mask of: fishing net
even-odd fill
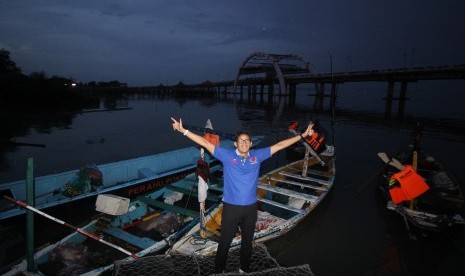
[[[66,196],[72,197],[90,192],[92,190],[98,190],[103,184],[102,173],[95,164],[91,164],[83,167],[79,170],[75,177],[63,185],[64,190],[63,194]]]
[[[64,190],[63,194],[66,196],[72,197],[90,192],[91,188],[90,181],[88,177],[82,177],[79,175],[74,177],[70,180],[70,181],[64,184]]]
[[[173,254],[149,256],[145,257],[129,262],[116,262],[113,275],[157,275],[170,276],[193,275],[214,275],[214,256],[186,255],[185,254],[173,253]],[[308,264],[290,267],[282,267],[277,262],[268,252],[266,248],[263,244],[257,243],[254,245],[251,263],[251,272],[239,274],[240,263],[239,259],[240,251],[240,247],[236,247],[230,251],[225,273],[218,275],[259,275],[280,276],[309,275],[314,276]]]

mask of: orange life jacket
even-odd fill
[[[292,122],[291,125],[288,126],[288,130],[291,130],[292,129],[297,131],[298,127],[298,122],[296,121],[294,122]]]
[[[313,150],[318,151],[323,143],[325,139],[326,138],[322,136],[318,134],[320,133],[314,132],[312,135],[306,138],[306,142],[311,146]]]
[[[205,133],[203,137],[208,141],[216,146],[219,146],[220,144],[220,140],[218,135],[210,133],[206,132],[208,133]]]
[[[423,178],[414,171],[412,166],[406,165],[403,170],[391,176],[389,186],[389,190],[393,203],[397,204],[398,203],[411,200],[419,196],[425,192],[430,188],[426,183]],[[398,182],[400,186],[396,185]]]

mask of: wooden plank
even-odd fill
[[[257,200],[271,205],[275,206],[292,211],[298,213],[302,212],[302,210],[283,204],[267,199],[258,197]]]
[[[166,210],[181,214],[182,215],[186,215],[193,218],[197,218],[199,216],[199,212],[196,212],[192,210],[183,208],[163,202],[149,198],[145,197],[139,197],[138,200],[147,204],[152,207],[156,207],[162,209],[162,210]]]
[[[289,180],[271,176],[267,178],[267,179],[275,181],[292,185],[294,185],[306,188],[322,191],[328,191],[328,189],[324,187],[316,186],[313,185],[300,182],[294,181]]]
[[[191,190],[179,187],[173,185],[169,185],[164,187],[170,190],[182,193],[186,195],[195,196],[193,197],[198,197],[198,193],[197,190]],[[221,200],[221,197],[215,196],[216,195],[207,194],[207,198],[206,199],[210,201],[217,202]]]
[[[324,185],[329,185],[330,183],[330,181],[311,177],[305,177],[298,174],[294,174],[281,171],[279,174],[285,176],[301,180],[315,182]],[[315,189],[320,190],[327,191],[327,188],[315,186],[314,185]],[[305,184],[307,183],[303,183],[301,184]],[[312,185],[311,185],[309,186],[314,186]],[[290,184],[292,184],[291,182]]]
[[[299,192],[283,188],[261,183],[258,183],[258,188],[259,188],[288,196],[305,200],[312,203],[316,201],[318,197],[311,195],[303,193],[299,193]]]
[[[312,174],[310,175],[315,175],[319,176],[328,177],[328,178],[333,176],[333,174],[328,172],[311,169],[308,169],[307,171],[307,175]],[[297,167],[293,166],[287,166],[286,169],[294,170],[300,174],[302,172],[302,168]]]
[[[309,169],[307,172],[307,175],[312,174],[310,175],[315,175],[325,177],[329,177],[327,178],[333,177],[333,174],[328,172],[316,170]]]
[[[148,248],[149,247],[157,242],[159,242],[147,237],[139,237],[121,229],[116,227],[110,227],[102,229],[104,232],[110,235],[114,238],[124,241],[134,246],[136,246],[142,249]]]

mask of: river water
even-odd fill
[[[207,119],[211,119],[214,129],[233,133],[240,129],[266,137],[260,146],[267,146],[288,136],[287,127],[292,121],[307,122],[315,119],[329,132],[334,128],[334,139],[337,149],[337,173],[335,183],[329,195],[302,223],[285,235],[266,244],[271,254],[283,266],[308,264],[317,276],[342,275],[465,275],[465,233],[460,227],[440,234],[420,235],[416,240],[409,238],[401,217],[385,208],[385,203],[377,187],[377,176],[383,165],[376,155],[380,150],[392,155],[398,152],[407,144],[416,121],[424,122],[422,146],[444,163],[461,182],[465,181],[465,110],[463,106],[465,91],[464,81],[432,81],[423,83],[410,84],[404,117],[398,118],[394,109],[392,119],[383,119],[386,84],[344,84],[339,87],[335,116],[328,110],[318,112],[313,109],[314,100],[312,87],[298,87],[296,104],[289,104],[285,97],[281,105],[261,101],[249,102],[230,95],[225,99],[203,98],[144,98],[132,97],[118,103],[119,107],[130,107],[121,111],[81,113],[75,116],[69,125],[44,131],[33,129],[25,136],[14,138],[18,142],[44,144],[46,148],[22,147],[3,154],[0,170],[0,183],[25,177],[26,158],[34,157],[34,172],[36,176],[76,168],[91,163],[101,164],[170,150],[192,145],[190,141],[172,129],[170,117],[183,118],[183,123],[203,127]],[[53,242],[68,232],[52,221],[41,221],[36,233],[36,242]],[[1,235],[2,248],[9,250],[0,255],[1,267],[26,253],[17,246],[11,251],[11,244],[25,242],[20,238]],[[297,155],[286,149],[262,164],[262,173],[294,160]],[[77,218],[61,218],[81,223]]]

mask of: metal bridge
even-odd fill
[[[224,87],[226,92],[232,84],[234,88],[232,92],[236,92],[238,86],[243,93],[243,87],[247,85],[249,93],[264,93],[264,86],[268,86],[268,96],[274,95],[274,85],[279,84],[279,95],[288,95],[291,99],[295,98],[296,88],[298,84],[311,83],[315,84],[316,107],[322,108],[325,97],[331,97],[330,108],[335,101],[338,85],[349,82],[387,82],[387,88],[385,116],[390,116],[394,99],[399,101],[399,115],[403,114],[406,99],[407,87],[408,83],[423,80],[440,80],[465,79],[465,64],[453,66],[428,67],[406,68],[334,73],[316,74],[311,65],[302,58],[295,55],[286,55],[268,54],[261,52],[256,52],[247,57],[239,69],[234,83],[228,82],[222,82],[211,84],[217,88]],[[400,84],[399,97],[394,97],[396,82]],[[329,95],[325,95],[325,84],[331,85],[331,91]],[[257,92],[257,87],[260,87],[260,92]]]
[[[266,94],[271,101],[274,95],[283,95],[289,97],[290,101],[295,101],[298,84],[315,84],[315,107],[322,110],[325,98],[330,98],[330,109],[335,101],[338,86],[350,82],[383,82],[387,84],[385,113],[386,117],[390,117],[393,101],[399,101],[398,110],[399,115],[403,114],[405,104],[408,84],[420,81],[443,80],[465,80],[465,64],[450,66],[403,68],[347,72],[333,72],[321,74],[317,74],[309,62],[296,55],[270,54],[262,52],[255,52],[248,56],[242,63],[234,80],[214,82],[207,81],[197,84],[185,84],[181,82],[177,85],[169,86],[160,85],[155,87],[130,88],[130,93],[163,93],[167,92],[186,93],[206,93],[225,96],[230,93],[239,93],[242,98],[243,93],[248,93],[248,98],[254,98],[257,94],[261,97]],[[400,90],[395,98],[395,89],[396,83],[400,84]],[[329,93],[325,92],[325,85],[330,86]],[[275,91],[276,84],[279,91]]]

